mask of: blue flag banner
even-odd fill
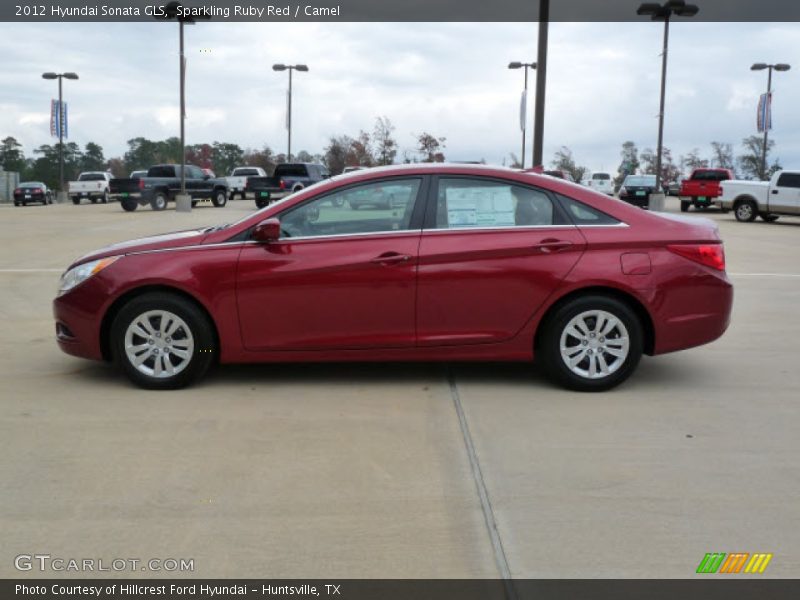
[[[771,100],[771,93],[763,93],[759,99],[757,113],[757,130],[762,133],[766,130],[772,129]]]
[[[68,138],[68,108],[66,102],[62,102],[59,108],[59,101],[54,99],[51,103],[50,134],[54,137],[61,137],[63,126],[63,138]]]

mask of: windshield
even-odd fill
[[[594,173],[592,176],[592,180],[610,180],[610,175],[607,173]]]
[[[240,168],[233,171],[233,176],[255,176],[259,175],[258,169],[254,168]]]
[[[45,187],[43,183],[39,182],[24,182],[26,183],[22,183],[18,186],[21,188],[43,188]]]
[[[623,186],[655,186],[656,180],[655,175],[644,175],[640,176],[630,176],[626,177]]]

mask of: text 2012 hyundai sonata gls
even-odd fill
[[[561,384],[577,390],[606,390],[628,378],[643,354],[655,355],[703,344],[718,338],[729,324],[733,289],[726,275],[723,247],[714,223],[704,219],[653,214],[571,183],[535,174],[471,165],[415,165],[359,171],[320,183],[227,226],[174,233],[115,245],[81,257],[62,277],[54,308],[58,344],[65,352],[82,357],[117,361],[130,379],[146,388],[179,388],[199,378],[215,360],[224,363],[343,361],[537,361]],[[348,197],[379,196],[374,204],[349,205]]]

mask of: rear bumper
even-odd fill
[[[632,196],[630,195],[620,196],[619,199],[634,206],[641,208],[648,208],[649,204],[649,194],[645,196]]]

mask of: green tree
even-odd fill
[[[13,137],[9,136],[0,141],[0,168],[6,171],[18,172],[23,173],[26,168],[26,160],[22,149],[22,145]]]
[[[699,153],[699,149],[695,148],[688,153],[684,159],[685,166],[689,171],[700,168],[709,168],[709,160],[700,157]]]
[[[395,128],[387,116],[379,117],[376,118],[372,139],[374,144],[375,158],[375,163],[379,165],[389,165],[393,163],[397,153],[397,143],[393,136]]]
[[[323,162],[332,175],[340,174],[347,165],[348,154],[354,140],[345,134],[340,136],[331,136],[327,147],[325,148],[323,156]]]
[[[737,162],[739,170],[746,179],[768,179],[775,172],[781,168],[779,160],[775,160],[767,169],[766,173],[763,172],[762,165],[762,156],[764,145],[763,137],[759,135],[752,135],[742,140],[744,148],[743,152],[737,157]],[[767,164],[769,164],[769,156],[773,149],[775,144],[774,140],[769,140],[767,147]]]
[[[244,151],[239,145],[231,143],[226,143],[215,141],[212,145],[213,168],[216,173],[223,174],[230,174],[234,168],[242,165],[244,157]]]
[[[86,145],[81,157],[80,171],[102,171],[106,169],[107,162],[104,156],[102,147],[97,144],[89,141]]]
[[[621,161],[615,181],[615,185],[619,186],[627,175],[636,174],[640,166],[640,164],[637,147],[633,141],[627,141],[623,143],[621,153],[620,151]]]
[[[556,169],[564,171],[571,175],[575,182],[580,182],[588,170],[586,167],[577,165],[574,159],[572,151],[567,146],[562,146],[555,154],[551,165]]]
[[[315,162],[313,157],[310,153],[305,150],[302,150],[295,155],[295,159],[299,162],[307,163],[311,163]]]
[[[416,136],[417,142],[416,152],[421,156],[421,162],[431,163],[436,162],[445,162],[445,157],[442,151],[445,147],[446,137],[436,137],[428,132],[424,132]]]
[[[243,159],[243,164],[249,166],[260,167],[265,170],[271,176],[277,163],[274,153],[270,146],[266,145],[260,150],[254,150],[250,149],[246,150]]]

